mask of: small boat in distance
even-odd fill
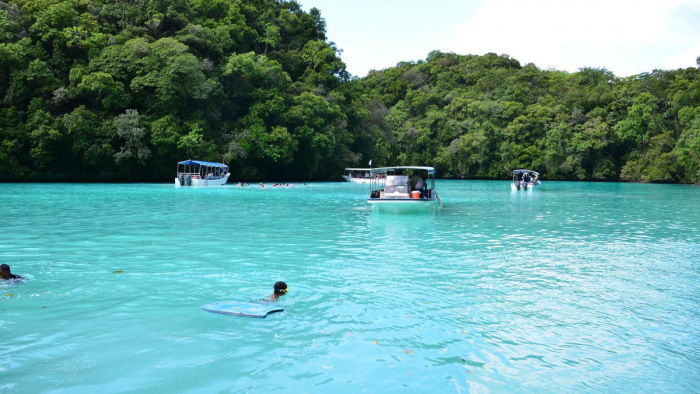
[[[222,163],[210,162],[195,160],[186,160],[178,163],[177,168],[177,175],[175,179],[175,187],[186,186],[193,186],[197,187],[208,186],[218,186],[226,184],[230,175],[228,165]]]
[[[370,181],[371,173],[370,175],[371,168],[345,168],[343,178],[348,182],[362,184],[368,184]]]
[[[412,166],[401,166],[397,167],[387,167],[375,168],[371,169],[370,188],[370,197],[366,201],[379,211],[398,213],[417,211],[424,211],[437,203],[441,205],[442,201],[435,189],[435,171],[434,167]]]
[[[539,180],[539,173],[532,170],[525,169],[513,170],[513,180],[511,184],[511,189],[515,191],[516,190],[533,190],[535,186],[542,184]]]

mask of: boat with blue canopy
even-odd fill
[[[228,165],[221,163],[196,160],[187,160],[178,162],[177,169],[177,174],[175,180],[175,187],[188,186],[193,186],[197,187],[208,186],[220,186],[226,184],[230,174]]]
[[[434,167],[416,166],[398,166],[396,167],[383,167],[371,169],[370,186],[370,196],[367,201],[375,208],[380,211],[399,213],[425,210],[436,205],[441,205],[442,201],[435,189],[435,171]]]

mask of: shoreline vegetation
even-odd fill
[[[345,167],[399,165],[432,165],[444,179],[509,179],[512,169],[529,168],[539,172],[542,180],[613,181],[697,184],[700,180],[700,67],[672,70],[656,70],[622,79],[605,69],[583,68],[573,74],[522,63],[506,55],[462,55],[433,51],[423,61],[407,62],[357,78],[347,73],[340,48],[326,38],[326,24],[318,8],[305,13],[295,1],[253,0],[130,0],[0,0],[0,180],[14,182],[172,182],[178,160],[193,159],[223,162],[231,166],[231,182],[338,181]]]
[[[43,179],[21,180],[15,179],[3,180],[2,183],[7,184],[46,184],[50,183],[61,184],[164,184],[172,185],[174,180],[162,179],[146,179],[140,180],[111,178],[107,179],[80,179],[62,178],[60,179]],[[277,181],[270,180],[240,181],[248,185],[244,186],[238,185],[239,181],[231,179],[223,186],[239,188],[260,188],[261,181],[267,188],[278,187],[285,188],[284,186],[288,184],[290,188],[299,186],[307,186],[317,183],[349,183],[342,179],[291,180]],[[546,182],[582,182],[605,183],[622,183],[655,184],[682,185],[700,186],[700,183],[658,182],[628,182],[617,180],[586,180],[564,179],[550,179]],[[491,181],[498,182],[511,180],[512,178],[504,177],[496,179],[476,178],[435,178],[439,181]],[[362,186],[369,186],[367,183]]]

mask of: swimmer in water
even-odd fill
[[[277,301],[279,297],[285,295],[288,291],[288,287],[286,283],[282,281],[279,281],[274,284],[274,291],[272,295],[268,297],[268,300],[273,301]]]
[[[22,276],[13,274],[11,272],[10,266],[6,264],[1,264],[0,267],[0,279],[5,280],[18,279],[22,279]]]

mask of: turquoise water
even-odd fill
[[[148,392],[422,392],[699,392],[700,388],[700,192],[699,186],[546,182],[535,192],[511,192],[508,181],[437,181],[444,205],[431,213],[401,216],[372,212],[366,201],[368,186],[343,183],[319,183],[289,188],[179,188],[169,185],[0,184],[2,227],[0,261],[28,279],[25,283],[0,286],[0,393]],[[261,320],[204,313],[198,306],[218,300],[255,300],[270,294],[276,280],[286,280],[291,290],[280,302],[286,310]]]

